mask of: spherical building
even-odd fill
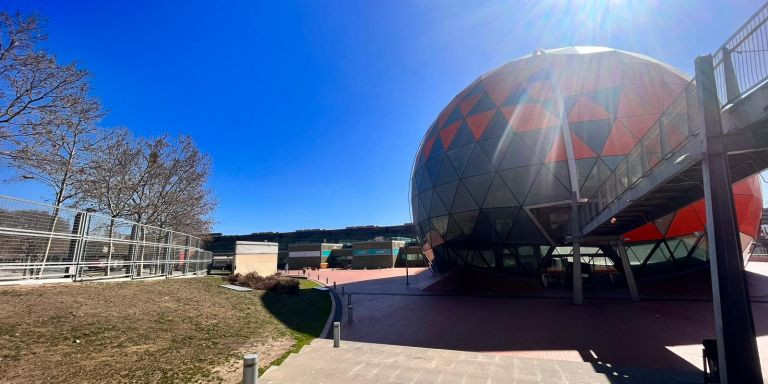
[[[562,252],[568,235],[572,196],[589,197],[644,136],[671,102],[688,84],[689,78],[674,68],[642,55],[601,47],[573,47],[536,52],[508,63],[478,78],[451,101],[428,129],[416,157],[411,182],[411,197],[413,218],[426,255],[439,272],[458,265],[531,275],[539,268],[543,255]],[[697,246],[704,250],[700,234],[704,225],[684,224],[675,226],[679,212],[671,214],[660,230],[640,228],[624,237],[629,242],[658,242],[666,237],[696,237]],[[742,195],[751,197],[736,207],[744,223],[742,233],[755,237],[760,215],[760,184],[752,180]],[[646,266],[660,246],[641,255],[630,252],[635,264]],[[684,247],[687,257],[691,256],[691,244],[686,243]],[[664,245],[666,254],[677,252]]]

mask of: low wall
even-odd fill
[[[278,243],[252,242],[238,241],[235,245],[235,253],[233,263],[233,273],[247,274],[245,273],[255,272],[263,276],[267,276],[277,273],[278,247]]]

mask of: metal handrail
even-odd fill
[[[624,159],[603,181],[595,191],[579,209],[579,223],[583,227],[595,218],[652,171],[665,158],[669,157],[699,131],[702,126],[694,78],[672,102]],[[722,108],[724,109],[768,80],[768,2],[757,11],[713,53],[718,97]],[[752,55],[748,58],[734,55]],[[669,124],[676,121],[683,125]]]

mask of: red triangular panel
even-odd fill
[[[520,132],[549,127],[556,125],[560,123],[559,119],[551,114],[539,104],[531,103],[525,103],[510,107],[505,107],[500,109],[508,119],[510,125],[515,131]]]
[[[761,199],[751,196],[738,195],[734,197],[735,207],[740,231],[753,237],[756,237],[759,229],[759,225],[762,213],[762,208]]]
[[[431,151],[435,141],[436,137],[432,137],[424,143],[424,146],[422,152],[422,158],[427,158],[429,155]]]
[[[685,235],[689,235],[695,232],[704,230],[704,224],[700,221],[693,205],[689,205],[681,209],[676,213],[672,223],[666,233],[666,237],[676,237]]]
[[[610,114],[600,106],[595,103],[586,96],[581,96],[574,105],[569,115],[569,122],[573,123],[592,120],[601,120],[610,118]]]
[[[606,141],[602,150],[602,156],[609,156],[626,155],[634,148],[638,141],[636,137],[626,129],[623,123],[619,121],[616,121]]]
[[[579,159],[595,157],[597,156],[579,137],[572,132],[571,135],[574,154],[574,159]]]
[[[663,238],[662,234],[658,230],[656,226],[652,223],[646,223],[644,225],[624,234],[623,237],[624,240],[630,242],[637,242],[653,240],[657,240]]]
[[[634,116],[652,114],[660,114],[661,110],[660,106],[662,97],[661,93],[658,97],[661,99],[657,101],[648,100],[645,96],[647,87],[642,87],[636,84],[626,84],[625,82],[620,98],[617,116],[625,117],[626,116]]]
[[[534,99],[539,101],[548,100],[552,98],[554,94],[550,81],[536,81],[528,84],[526,88],[526,93]]]
[[[448,148],[456,133],[462,121],[458,121],[446,127],[439,131],[440,137],[441,137],[444,149]]]
[[[642,138],[645,134],[650,128],[659,118],[660,114],[653,114],[649,115],[645,115],[626,117],[622,117],[616,120],[623,123],[627,128],[631,132],[638,138]]]
[[[692,204],[692,205],[701,223],[705,225],[707,224],[707,219],[705,202],[704,199],[701,199]]]
[[[488,124],[496,112],[496,108],[492,110],[488,111],[471,116],[466,118],[467,123],[476,140],[479,140],[488,125]]]
[[[545,162],[554,162],[567,160],[567,155],[564,142],[562,138],[562,134],[558,133],[556,137],[555,141],[550,151],[545,160]]]

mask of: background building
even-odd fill
[[[393,240],[377,240],[379,241],[362,242],[352,243],[353,253],[351,267],[356,269],[367,268],[391,268],[395,266],[395,262],[401,250],[405,245],[405,241]]]
[[[320,244],[293,244],[288,246],[288,257],[287,262],[290,269],[311,268],[326,268],[328,265],[328,259],[333,250],[342,248],[343,244],[322,243]]]

